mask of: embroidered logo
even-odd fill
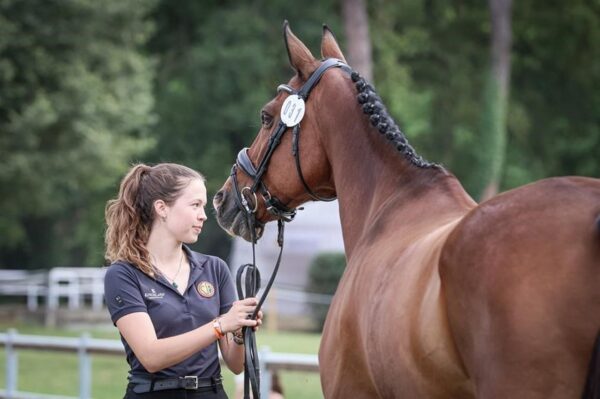
[[[117,295],[114,299],[118,307],[122,307],[124,304],[122,297],[119,295]]]
[[[154,300],[161,299],[165,296],[165,293],[163,292],[157,293],[155,289],[153,288],[152,287],[151,292],[148,292],[144,293],[144,297],[150,300]]]
[[[215,295],[215,289],[213,285],[210,282],[206,281],[202,281],[196,285],[197,291],[202,297],[209,298]]]

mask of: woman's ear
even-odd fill
[[[165,219],[167,215],[168,211],[168,207],[164,201],[162,200],[156,200],[153,204],[154,211],[157,216],[162,219]]]

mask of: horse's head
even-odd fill
[[[290,63],[296,73],[288,83],[279,85],[276,96],[261,109],[261,127],[251,146],[240,151],[230,176],[213,200],[219,224],[231,234],[240,236],[249,241],[252,237],[249,220],[254,224],[256,238],[260,237],[265,223],[277,219],[290,220],[295,214],[296,207],[311,199],[320,200],[335,198],[336,193],[331,174],[331,169],[321,142],[321,133],[326,125],[323,112],[317,117],[317,109],[335,107],[336,104],[322,104],[319,90],[313,90],[327,70],[350,69],[345,63],[344,57],[331,31],[324,25],[321,47],[322,61],[315,58],[308,49],[291,31],[286,21],[284,25],[284,38]],[[349,73],[338,73],[338,79],[349,79]]]

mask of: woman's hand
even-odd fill
[[[246,298],[246,299],[235,301],[229,311],[220,317],[220,321],[221,329],[224,334],[238,330],[243,327],[252,327],[255,329],[262,324],[262,313],[260,310],[257,316],[257,320],[249,319],[249,318],[254,312],[258,303],[257,298]]]
[[[261,311],[259,311],[257,315],[257,324],[253,328],[254,331],[258,331],[259,328],[262,324],[263,312]]]

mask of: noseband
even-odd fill
[[[304,178],[301,167],[299,153],[299,143],[300,123],[304,113],[304,104],[308,99],[310,93],[327,70],[334,67],[340,68],[351,74],[351,68],[341,61],[333,58],[324,61],[313,73],[298,92],[288,85],[283,84],[278,87],[278,92],[284,91],[290,94],[282,106],[280,121],[275,131],[269,139],[267,150],[256,168],[250,159],[247,152],[248,148],[244,148],[238,153],[236,161],[231,170],[231,175],[236,194],[236,202],[239,207],[249,213],[255,213],[258,207],[256,194],[259,190],[265,202],[267,211],[281,220],[289,222],[293,219],[296,213],[296,208],[290,209],[270,193],[262,178],[267,169],[271,156],[279,144],[284,133],[291,127],[293,136],[292,145],[292,153],[294,157],[298,175],[306,191],[313,200],[320,201],[334,201],[336,197],[326,198],[319,196],[309,187]],[[239,190],[237,179],[237,168],[241,168],[245,173],[253,179],[252,187],[247,186]],[[252,210],[245,195],[246,193],[254,197],[254,206]]]

